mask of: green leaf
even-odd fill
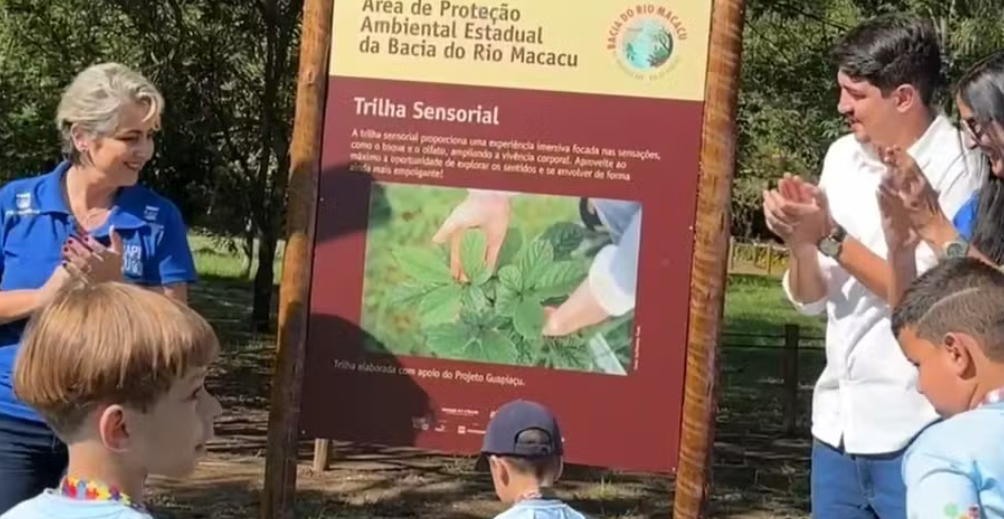
[[[501,248],[496,264],[496,269],[500,269],[505,266],[511,264],[523,246],[524,240],[523,233],[517,228],[513,227],[509,227]]]
[[[452,275],[447,264],[443,261],[441,256],[433,249],[410,247],[412,248],[399,249],[393,253],[398,264],[404,272],[414,280],[424,284],[443,284],[452,282]]]
[[[426,347],[441,358],[463,359],[468,346],[473,340],[469,328],[463,325],[450,323],[432,327],[425,331],[426,339]]]
[[[531,340],[539,338],[544,324],[544,309],[540,304],[531,300],[521,302],[517,307],[513,319],[513,323],[517,332],[524,337]]]
[[[522,275],[522,285],[524,288],[533,286],[537,279],[548,265],[552,263],[554,254],[551,244],[547,240],[537,239],[522,249],[516,260],[515,266]]]
[[[416,302],[433,288],[433,286],[427,285],[417,284],[413,282],[409,282],[398,286],[393,289],[388,299],[388,304],[396,306],[408,305]]]
[[[545,266],[536,281],[533,288],[535,297],[543,300],[568,295],[581,283],[588,273],[588,263],[581,261],[570,260],[556,262]]]
[[[495,310],[500,316],[511,317],[516,313],[517,307],[523,300],[519,292],[513,291],[500,284],[497,289],[497,296],[495,302]]]
[[[550,227],[541,235],[541,239],[548,241],[552,246],[555,259],[562,260],[567,259],[582,243],[585,237],[585,229],[580,225],[570,222],[558,222]]]
[[[485,313],[469,307],[463,304],[463,300],[465,296],[462,296],[461,301],[461,308],[459,314],[459,322],[475,329],[480,328],[485,320],[486,320]]]
[[[490,278],[487,282],[480,286],[480,287],[485,295],[490,301],[494,301],[496,298],[496,292],[499,282],[497,278]]]
[[[478,286],[484,286],[492,277],[492,271],[486,267],[482,269],[478,272],[476,276],[472,277],[469,276],[469,280],[471,284]]]
[[[523,290],[523,279],[521,271],[517,266],[510,265],[500,269],[498,273],[499,289],[503,289],[518,293]]]
[[[548,347],[548,364],[553,368],[583,371],[588,371],[592,366],[592,362],[588,352],[583,343],[575,344],[562,344],[554,343]]]
[[[455,321],[459,315],[461,303],[462,287],[458,285],[453,284],[438,287],[426,294],[419,305],[418,311],[423,328],[426,328]]]
[[[475,230],[465,232],[461,241],[460,254],[461,264],[463,269],[471,283],[478,285],[483,284],[490,276],[485,260],[487,240],[483,233]]]
[[[504,328],[515,333],[511,325],[511,319],[508,317],[500,315],[496,313],[489,313],[490,317],[485,323],[485,327],[491,329],[499,329]]]
[[[464,288],[461,302],[465,309],[469,309],[479,313],[486,310],[491,306],[481,287],[474,285],[469,285]]]
[[[489,362],[504,364],[514,364],[518,356],[518,351],[512,340],[497,331],[489,330],[476,343],[469,346],[467,351],[476,350],[471,353],[475,353],[479,359]],[[470,356],[474,358],[475,354]]]

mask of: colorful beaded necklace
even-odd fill
[[[90,501],[113,501],[138,510],[146,510],[143,506],[134,502],[130,496],[115,486],[110,486],[101,482],[67,476],[62,479],[60,486],[60,493],[64,496],[76,499]]]

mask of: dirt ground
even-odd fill
[[[779,381],[774,375],[779,360],[758,351],[726,352],[721,379],[723,390],[718,417],[711,516],[737,518],[806,517],[808,481],[806,473],[808,449],[807,431],[787,438],[780,429]],[[441,518],[488,518],[501,511],[486,476],[472,473],[473,460],[467,457],[445,456],[408,449],[395,449],[337,444],[331,470],[316,475],[310,468],[313,442],[301,444],[295,517],[307,519],[436,517]],[[154,480],[152,506],[157,517],[224,519],[258,517],[265,457],[270,341],[265,339],[246,342],[238,351],[226,351],[209,387],[219,396],[227,412],[217,427],[218,439],[210,446],[210,454],[193,479],[184,482]],[[654,518],[671,516],[672,480],[664,476],[626,473],[570,466],[560,486],[565,498],[581,510],[596,518]],[[804,389],[807,393],[813,373],[805,373]]]
[[[185,481],[154,480],[151,503],[155,516],[167,519],[245,519],[258,517],[265,458],[270,367],[274,337],[248,334],[247,317],[251,301],[248,283],[206,276],[192,293],[192,304],[213,323],[225,348],[208,385],[226,409],[209,454],[193,478]],[[728,348],[722,352],[710,513],[711,518],[808,518],[808,433],[806,411],[813,381],[823,366],[819,350],[803,349],[799,373],[801,396],[800,429],[789,434],[783,428],[781,361],[779,348]],[[300,446],[297,496],[294,515],[297,519],[400,518],[425,517],[468,519],[492,517],[503,508],[496,501],[488,476],[473,472],[473,459],[411,450],[337,444],[330,470],[316,475],[311,469],[313,441],[306,441]],[[559,487],[564,498],[594,518],[659,518],[672,516],[672,480],[667,476],[636,474],[572,466],[567,468]],[[751,330],[774,329],[778,324],[756,313],[735,318]],[[753,303],[762,306],[770,302],[757,299]],[[653,407],[662,403],[653,397]]]

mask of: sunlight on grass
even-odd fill
[[[197,270],[201,276],[228,278],[236,280],[243,279],[245,274],[253,276],[257,267],[257,258],[252,262],[250,270],[246,268],[246,260],[240,250],[231,250],[224,241],[209,236],[192,233],[189,237],[189,243],[194,255]],[[275,263],[276,283],[280,278],[284,244],[281,240],[277,246],[278,250]],[[257,243],[254,252],[257,254]]]
[[[784,325],[788,323],[801,325],[803,336],[822,336],[825,326],[825,318],[800,315],[787,299],[781,287],[780,279],[767,277],[744,275],[731,275],[728,282],[725,305],[725,332],[730,333],[758,334],[782,334]]]

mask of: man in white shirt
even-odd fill
[[[940,75],[941,60],[937,34],[929,23],[895,14],[870,19],[848,33],[834,51],[840,89],[839,112],[848,119],[852,132],[832,144],[825,158],[818,188],[785,178],[777,190],[765,192],[764,208],[768,226],[784,240],[790,252],[790,266],[782,282],[787,295],[797,309],[806,314],[827,313],[826,366],[816,385],[813,400],[811,498],[814,519],[905,519],[905,490],[900,470],[902,453],[918,433],[938,417],[916,386],[917,369],[906,360],[891,332],[886,296],[890,279],[876,189],[886,169],[877,150],[897,146],[910,152],[940,196],[940,204],[951,217],[979,185],[983,175],[978,160],[964,148],[959,131],[931,106]],[[938,253],[920,245],[916,259],[919,272],[934,266]]]

